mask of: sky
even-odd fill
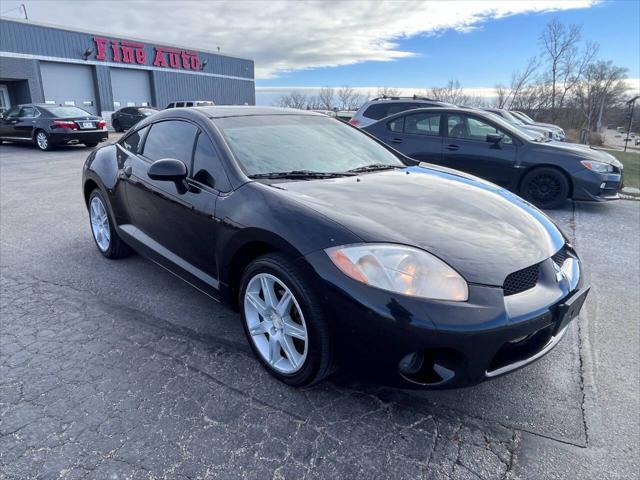
[[[160,0],[108,1],[57,1],[1,0],[0,11],[5,16],[21,16],[18,5],[25,2],[30,20],[181,45],[195,49],[215,50],[219,46],[222,53],[255,59],[257,103],[269,104],[280,94],[297,88],[312,94],[320,87],[350,85],[364,93],[382,86],[401,88],[408,94],[433,86],[442,86],[450,79],[458,79],[471,93],[488,94],[497,83],[508,83],[512,72],[525,66],[528,59],[540,53],[538,38],[545,25],[552,19],[582,25],[582,37],[600,43],[599,57],[627,68],[634,89],[640,77],[640,0],[498,1],[463,1],[443,2],[362,0],[294,2],[290,0],[173,2]]]

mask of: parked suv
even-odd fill
[[[199,100],[193,100],[189,101],[178,101],[169,103],[165,109],[173,108],[186,107],[214,106],[215,105],[213,101]]]
[[[584,146],[544,140],[537,140],[496,115],[475,109],[459,108],[426,108],[396,114],[368,126],[364,130],[406,155],[417,160],[441,165],[475,175],[512,190],[531,202],[543,208],[553,208],[559,206],[568,198],[599,201],[617,199],[622,183],[622,164],[610,154]]]
[[[455,105],[415,95],[411,97],[390,97],[384,96],[372,99],[362,105],[349,122],[356,127],[363,128],[385,117],[405,111],[418,108],[439,107],[455,107]]]

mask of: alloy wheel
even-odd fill
[[[542,203],[554,200],[561,190],[560,182],[553,175],[543,174],[535,177],[531,180],[528,186],[528,192],[532,199]]]
[[[36,140],[36,141],[40,149],[45,150],[48,148],[48,138],[45,132],[41,131],[37,133]]]
[[[273,275],[265,273],[259,273],[252,277],[247,286],[244,296],[244,307],[245,319],[251,340],[260,356],[275,370],[284,374],[293,374],[302,368],[306,360],[308,349],[308,333],[303,313],[292,291],[279,279]]]
[[[97,244],[101,251],[105,252],[108,250],[110,243],[110,229],[109,222],[105,206],[98,196],[94,196],[90,203],[90,219],[93,236]]]

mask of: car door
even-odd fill
[[[127,177],[126,192],[129,215],[133,225],[138,231],[135,237],[155,254],[156,259],[165,264],[170,263],[207,284],[217,287],[217,276],[214,249],[217,223],[213,215],[218,192],[190,176],[186,182],[188,189],[184,189],[172,182],[152,180],[147,174],[152,162],[165,158],[173,158],[183,161],[191,173],[193,162],[194,152],[200,152],[202,148],[198,141],[200,150],[196,150],[196,139],[200,139],[200,130],[195,124],[182,120],[165,120],[151,124],[139,154],[130,156],[123,167]]]
[[[26,106],[21,108],[18,117],[13,125],[14,132],[13,136],[17,138],[29,139],[34,137],[32,136],[37,124],[37,119],[40,115],[40,113],[34,106]]]
[[[442,149],[443,139],[440,133],[441,118],[442,114],[438,112],[420,112],[393,118],[386,123],[385,142],[406,155],[417,160],[438,164],[442,163]]]
[[[15,138],[15,130],[14,126],[18,121],[21,108],[17,106],[7,110],[0,120],[0,137],[9,138]]]
[[[502,186],[511,187],[515,177],[515,164],[517,156],[517,140],[484,118],[466,113],[447,113],[447,120],[444,131],[445,136],[443,144],[443,165],[473,174]],[[497,143],[486,140],[488,134],[497,134],[502,135],[502,141]]]

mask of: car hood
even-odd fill
[[[549,152],[556,152],[561,151],[581,158],[582,159],[597,161],[619,166],[618,160],[612,155],[602,150],[595,149],[587,145],[563,142],[551,142],[540,144],[543,149],[550,149]]]
[[[556,253],[564,243],[564,237],[551,220],[540,211],[515,195],[493,184],[453,170],[421,164],[403,169],[364,174],[357,177],[278,183],[277,188],[280,193],[315,210],[339,223],[367,242],[386,242],[417,246],[439,257],[458,271],[468,282],[489,285],[501,286],[508,274],[540,262]]]

